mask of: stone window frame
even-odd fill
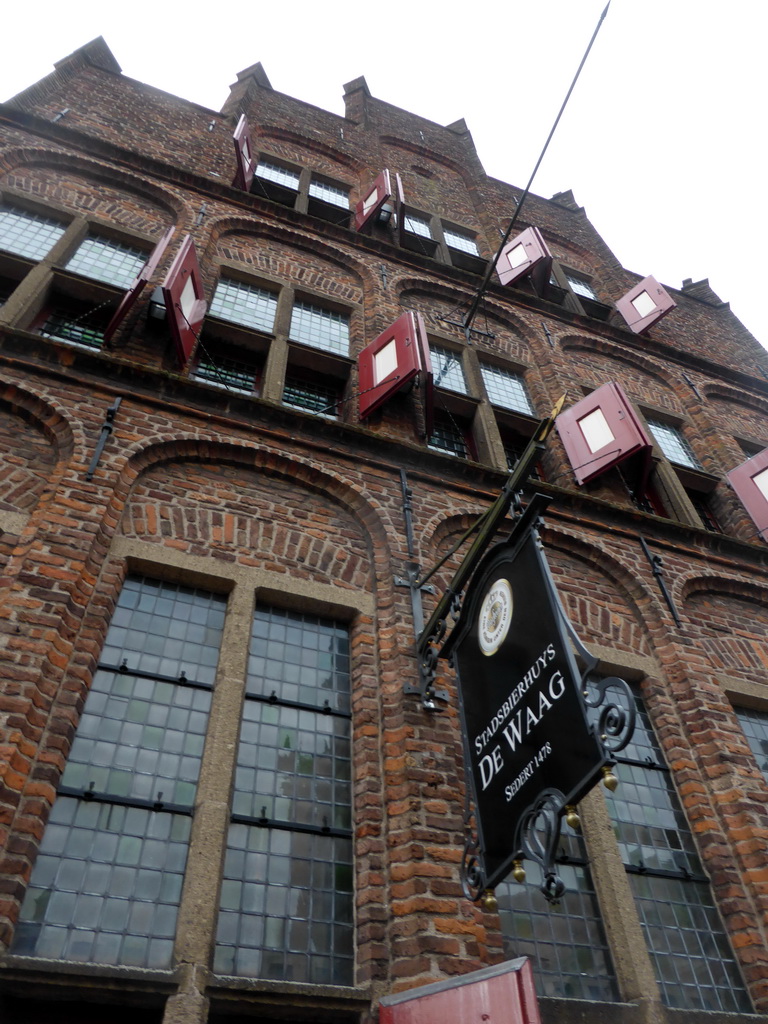
[[[438,385],[434,387],[434,410],[453,418],[455,423],[468,439],[468,457],[505,473],[509,473],[508,440],[513,436],[526,444],[540,422],[531,397],[532,412],[526,413],[493,405],[488,395],[482,372],[483,365],[487,364],[525,380],[531,368],[516,359],[499,355],[498,351],[485,347],[483,338],[479,335],[476,344],[469,345],[430,324],[427,331],[430,348],[435,346],[454,355],[458,361],[467,388],[463,393]],[[438,376],[433,362],[433,379]],[[539,478],[545,477],[539,468]]]
[[[400,245],[415,253],[470,272],[474,274],[481,274],[487,265],[487,259],[481,255],[481,236],[479,230],[465,226],[405,203],[400,212],[403,222],[398,231]],[[414,230],[408,223],[421,225],[422,230]],[[456,238],[456,243],[451,244],[450,238]]]
[[[242,702],[245,690],[248,643],[253,612],[257,601],[348,622],[351,648],[352,736],[354,749],[356,730],[363,721],[358,712],[359,694],[378,692],[376,641],[369,623],[360,620],[375,617],[376,600],[372,591],[350,591],[314,581],[286,580],[285,575],[268,569],[237,566],[163,547],[163,561],[158,560],[157,544],[133,538],[117,537],[112,543],[107,576],[120,582],[131,573],[205,589],[227,596],[227,610],[197,798],[198,809],[191,838],[175,940],[176,961],[208,963],[216,932],[221,876],[211,877],[210,862],[222,863],[230,815],[229,799],[221,801],[223,765],[229,765],[229,776],[234,774]],[[312,985],[313,999],[309,1011],[304,1002],[306,983],[209,974],[205,994],[215,1004],[228,1005],[235,990],[254,1007],[273,1008],[275,995],[296,1003],[292,1015],[298,1020],[316,1020],[317,1006],[332,1006],[339,1021],[351,1024],[370,1008],[371,992],[364,986]],[[46,961],[46,969],[52,973],[62,992],[80,992],[85,984],[103,1006],[123,1000],[124,991],[115,989],[115,980],[125,976],[125,969],[85,963]],[[173,970],[130,968],[131,985],[140,993],[144,1005],[161,1006],[166,999],[186,998],[185,978]],[[26,987],[39,972],[40,960],[34,956],[4,955],[4,974]],[[357,891],[359,850],[353,837],[353,874]],[[354,906],[355,965],[357,969],[358,923]],[[205,848],[209,857],[193,857],[191,852]],[[353,813],[354,817],[355,765],[352,761]],[[216,842],[222,855],[209,855]],[[359,803],[356,812],[365,814],[365,803]]]
[[[354,211],[351,202],[353,185],[320,171],[262,149],[255,158],[254,177],[249,190],[252,195],[269,200],[340,226],[349,228]],[[337,199],[323,198],[323,185],[340,195],[344,194],[348,197],[346,207]],[[259,174],[259,168],[267,166],[275,170],[269,175]],[[281,181],[280,170],[284,175]]]
[[[708,506],[710,496],[720,481],[719,476],[706,471],[686,435],[687,417],[633,399],[633,404],[641,416],[653,445],[653,481],[661,501],[670,517],[690,526],[711,532],[722,532],[722,525],[710,510],[711,521],[706,521],[704,510],[698,511],[696,503],[700,501]],[[675,431],[698,465],[692,466],[672,461],[664,451],[651,426],[655,422]]]
[[[633,696],[639,706],[636,730],[646,731],[648,739],[617,753],[615,773],[621,779],[622,768],[633,777],[632,788],[646,791],[640,804],[651,811],[646,820],[638,821],[635,813],[613,813],[609,806],[621,798],[620,786],[607,798],[610,816],[617,834],[618,847],[626,846],[626,858],[621,857],[633,895],[638,919],[646,918],[649,935],[645,941],[662,1003],[669,1008],[734,1014],[754,1012],[736,949],[726,927],[691,824],[653,715],[653,701],[635,684]],[[655,880],[669,890],[658,897],[646,882]],[[648,719],[647,731],[641,723],[641,715]],[[704,1005],[691,1005],[693,998],[701,1000]],[[671,907],[683,907],[680,917]],[[700,941],[699,932],[707,936],[708,942]],[[671,969],[683,964],[680,972]],[[677,934],[679,942],[669,940]]]
[[[259,379],[259,398],[283,405],[284,382],[289,378],[316,375],[328,385],[336,385],[339,401],[338,420],[352,419],[346,399],[355,360],[353,356],[360,348],[359,340],[363,334],[362,302],[341,301],[322,292],[297,285],[272,275],[250,270],[233,259],[218,259],[213,269],[216,282],[213,293],[219,281],[227,279],[270,292],[276,296],[275,317],[270,331],[224,319],[219,315],[207,314],[190,375],[199,381],[196,372],[199,359],[215,364],[217,351],[225,358],[238,360],[252,367],[254,376]],[[291,321],[295,303],[302,303],[348,317],[349,353],[341,354],[291,338]],[[296,408],[285,403],[285,409]]]
[[[692,491],[705,502],[720,482],[720,477],[701,468],[695,469],[670,462],[661,448],[648,424],[649,420],[662,422],[681,431],[687,422],[687,418],[668,409],[652,405],[627,390],[626,394],[646,433],[653,443],[651,467],[647,477],[645,493],[632,491],[630,482],[626,477],[626,466],[618,466],[617,471],[630,501],[642,511],[692,527],[711,532],[723,532],[722,525],[712,512],[713,522],[705,522],[703,514],[698,511],[691,497]],[[582,385],[580,390],[586,396],[597,390],[597,385]]]
[[[86,238],[94,236],[139,250],[149,257],[158,240],[145,232],[124,228],[96,215],[78,214],[52,201],[37,199],[20,190],[5,187],[0,190],[0,202],[28,209],[32,212],[59,219],[66,224],[66,230],[45,255],[37,260],[0,253],[0,273],[20,283],[0,310],[2,322],[46,335],[41,331],[50,316],[58,310],[66,314],[67,309],[76,310],[74,329],[68,338],[50,338],[53,343],[71,344],[97,351],[101,347],[96,343],[104,318],[108,321],[129,286],[114,284],[68,269],[69,262]],[[80,323],[95,336],[84,344],[76,340]],[[89,306],[94,316],[89,317]]]
[[[614,832],[613,821],[607,804],[611,797],[602,786],[595,786],[580,803],[578,809],[585,846],[609,951],[612,955],[618,993],[615,1005],[618,1013],[620,1004],[638,1002],[656,1004],[661,1015],[670,1012],[663,1003],[650,955],[647,950],[634,897]],[[653,717],[654,698],[646,694],[643,682],[660,678],[660,669],[653,656],[627,653],[589,641],[589,651],[600,659],[599,670],[603,676],[615,675],[624,679],[642,694],[646,707]],[[762,693],[763,687],[732,680],[720,682],[730,700],[738,693],[754,707],[757,700],[768,712],[768,699]],[[568,997],[561,995],[554,997],[539,995],[539,1002],[543,1012],[560,1013],[568,1006]],[[620,763],[614,770],[621,788],[622,774]],[[628,949],[632,951],[632,956],[625,955]]]
[[[601,291],[593,274],[572,268],[568,263],[557,258],[553,258],[550,274],[548,298],[572,311],[584,316],[607,322],[613,311],[613,306],[603,301],[600,297]],[[578,288],[579,284],[583,286],[581,292]],[[592,294],[587,294],[588,289]]]

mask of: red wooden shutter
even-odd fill
[[[526,229],[506,244],[497,261],[496,270],[502,285],[507,285],[523,278],[544,261],[552,262],[552,254],[537,227],[533,226]]]
[[[758,534],[765,539],[764,535],[768,528],[768,447],[727,474],[729,482],[757,527]]]
[[[652,276],[648,276],[615,303],[617,309],[633,332],[640,335],[676,307],[676,303],[661,285]]]
[[[248,191],[254,178],[256,165],[251,152],[250,133],[249,124],[244,113],[239,120],[233,136],[237,165],[236,174],[232,186]]]
[[[169,327],[175,344],[180,366],[184,367],[188,361],[196,342],[207,308],[200,269],[194,244],[191,235],[187,235],[171,267],[162,287],[166,308]]]
[[[420,328],[417,314],[407,311],[359,354],[360,419],[363,419],[378,408],[414,378],[422,367],[418,336]]]
[[[521,958],[407,991],[382,997],[380,1005],[380,1024],[475,1024],[487,1021],[492,1024],[542,1024],[530,961],[526,958]]]
[[[123,296],[104,333],[104,342],[109,342],[118,328],[134,305],[143,290],[145,285],[156,270],[175,231],[175,227],[169,227],[156,245],[144,266]]]
[[[638,452],[644,451],[648,459],[652,450],[652,442],[642,426],[628,398],[618,383],[609,382],[557,416],[556,425],[575,475],[578,485],[585,483]]]
[[[362,231],[370,229],[380,211],[387,201],[392,198],[390,174],[386,168],[377,177],[365,197],[358,202],[355,209],[355,230]]]

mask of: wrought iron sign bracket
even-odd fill
[[[461,609],[462,593],[478,564],[511,508],[515,506],[519,508],[522,489],[533,465],[545,451],[546,441],[566,399],[562,395],[548,417],[542,420],[506,481],[497,499],[464,538],[474,531],[477,535],[425,626],[417,635],[417,654],[419,661],[419,685],[406,683],[404,689],[405,694],[420,696],[425,710],[437,710],[436,699],[445,700],[445,691],[436,691],[435,684],[437,662],[440,657],[447,657],[448,652],[442,651],[449,625],[455,624]],[[524,512],[516,512],[515,529],[524,522],[528,524],[536,520],[550,500],[543,495],[535,495]],[[421,588],[447,559],[443,559],[413,586]],[[409,523],[410,509],[403,484],[407,508],[406,523]]]

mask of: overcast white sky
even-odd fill
[[[342,114],[342,84],[364,74],[373,95],[445,125],[464,116],[488,174],[520,186],[525,185],[607,0],[490,0],[466,5],[397,0],[376,4],[334,0],[220,5],[221,22],[203,18],[204,7],[139,0],[114,6],[92,0],[42,1],[29,8],[17,4],[3,16],[6,41],[0,72],[0,98],[5,100],[51,71],[53,63],[97,35],[103,35],[126,75],[219,110],[238,71],[260,59],[275,89]],[[614,0],[532,190],[546,197],[569,187],[624,266],[678,288],[685,278],[705,279],[764,345],[768,346],[766,233],[768,64],[765,57],[768,5],[758,0]]]

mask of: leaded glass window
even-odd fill
[[[103,335],[106,325],[92,309],[81,312],[65,308],[57,308],[50,312],[39,332],[42,336],[98,350],[103,344],[104,339]]]
[[[347,189],[313,178],[310,183],[308,192],[309,196],[320,200],[343,209],[349,209],[349,194]]]
[[[430,343],[429,347],[433,368],[433,385],[464,394],[468,392],[462,367],[460,354],[451,350]]]
[[[459,232],[455,230],[444,227],[443,231],[446,244],[451,248],[473,255],[479,255],[478,247],[474,237]]]
[[[298,172],[266,160],[261,160],[258,165],[255,172],[256,176],[294,190],[298,191],[300,176]]]
[[[100,236],[92,235],[85,239],[67,264],[67,269],[93,279],[123,288],[129,287],[147,261],[147,253],[141,249]]]
[[[481,364],[481,372],[489,400],[495,405],[532,416],[534,411],[531,405],[522,376],[506,369],[488,364]]]
[[[406,231],[424,238],[431,239],[432,237],[430,223],[427,219],[411,214],[406,213],[404,216],[404,227]]]
[[[588,299],[597,300],[597,295],[589,282],[585,279],[576,275],[566,271],[565,275],[571,288],[575,294]]]
[[[31,259],[42,259],[65,232],[66,225],[55,219],[3,203],[0,207],[0,249]]]
[[[648,419],[647,424],[653,436],[664,454],[672,463],[694,469],[701,469],[701,465],[686,439],[678,428],[665,423]]]
[[[209,309],[210,314],[235,323],[267,332],[273,331],[277,303],[277,294],[261,287],[247,284],[238,280],[222,278],[218,282]]]
[[[471,454],[466,433],[463,427],[451,417],[436,416],[433,425],[433,430],[427,446],[432,450],[462,458],[470,458]]]
[[[222,974],[349,986],[353,979],[353,929],[349,640],[345,625],[311,615],[258,607],[253,622],[247,682],[217,936],[215,970]]]
[[[730,1012],[751,1012],[750,1004],[711,891],[711,887],[699,860],[693,837],[674,790],[673,784],[643,703],[637,697],[637,720],[633,739],[619,759],[619,786],[609,803],[622,855],[629,878],[645,938],[664,1002],[671,1007]]]
[[[197,784],[225,611],[226,599],[201,590],[137,578],[128,578],[123,587],[40,849],[20,917],[13,952],[49,958],[129,966],[166,968],[170,966]]]
[[[349,318],[347,314],[317,306],[298,300],[293,306],[290,333],[291,339],[314,347],[345,356],[349,355]]]
[[[539,866],[534,861],[525,861],[526,879],[522,885],[512,881],[501,883],[496,890],[506,955],[510,958],[527,956],[531,959],[538,993],[543,996],[610,1001],[618,997],[612,964],[582,841],[578,837],[561,838],[557,869],[566,886],[566,893],[555,906],[547,903],[539,890],[543,880]]]
[[[193,374],[193,379],[234,392],[251,395],[255,394],[257,382],[257,370],[252,364],[221,356],[212,357],[205,354],[200,356]]]
[[[759,767],[768,782],[768,713],[740,707],[735,710],[742,728]]]
[[[311,381],[304,378],[287,375],[283,391],[283,403],[288,406],[310,412],[333,417],[338,416],[339,388],[334,384],[327,384],[317,380]]]

